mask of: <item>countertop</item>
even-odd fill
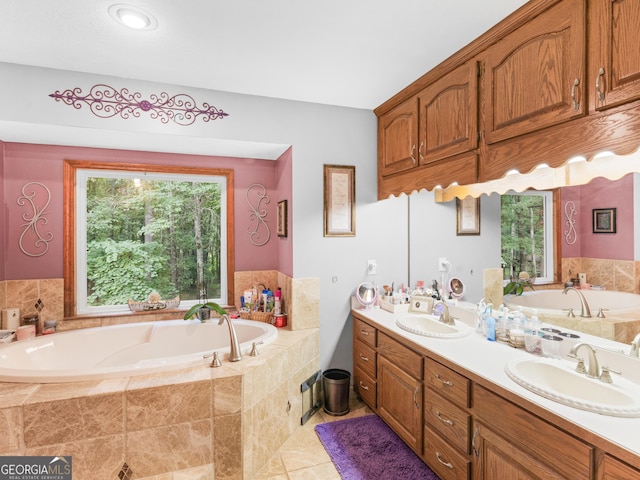
[[[611,453],[639,467],[640,463],[640,418],[626,418],[601,415],[560,404],[531,392],[510,379],[503,368],[508,361],[519,358],[535,358],[535,356],[521,349],[516,349],[506,344],[488,341],[474,329],[471,334],[461,338],[447,339],[427,337],[407,332],[396,325],[396,320],[408,313],[391,313],[380,308],[361,309],[352,303],[354,313],[385,331],[407,340],[420,349],[425,349],[438,355],[478,377],[484,379],[517,396],[524,399],[548,412],[602,438],[617,448]],[[626,372],[629,372],[629,364],[633,365],[634,381],[640,382],[640,360],[626,358],[621,355],[599,350],[598,355],[601,366],[605,355],[607,361],[603,363],[613,368],[620,367],[616,362],[623,362]],[[578,332],[573,332],[579,334],[582,341],[598,347],[617,350],[629,350],[627,345]],[[458,307],[450,307],[451,314],[474,328],[475,315],[472,311]],[[586,440],[593,443],[590,435],[586,435]],[[545,419],[553,423],[553,415]],[[563,327],[562,331],[572,331]]]

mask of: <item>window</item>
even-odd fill
[[[510,192],[501,196],[501,244],[502,264],[505,280],[518,277],[521,272],[526,272],[538,281],[554,282],[554,230],[553,207],[553,192],[545,191],[528,191],[521,193]]]
[[[232,298],[233,258],[232,198],[233,178],[231,170],[121,164],[68,161],[65,165],[65,304],[65,315],[114,313],[128,311],[127,300],[144,301],[152,291],[157,291],[164,300],[180,295],[182,306],[189,306],[203,297],[224,305]]]

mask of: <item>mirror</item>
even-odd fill
[[[452,297],[459,299],[463,297],[465,289],[463,283],[460,279],[456,277],[452,277],[449,282],[449,291]]]
[[[372,283],[368,282],[362,282],[356,290],[356,297],[359,303],[365,308],[371,308],[376,301],[377,297],[377,289]]]

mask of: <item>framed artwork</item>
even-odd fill
[[[324,237],[355,236],[355,166],[329,165],[324,165]]]
[[[277,229],[276,227],[278,237],[287,237],[288,232],[287,229],[287,200],[283,200],[278,202],[277,207]]]
[[[605,209],[593,209],[593,218],[592,225],[593,233],[616,233],[616,208],[607,208]]]
[[[480,198],[474,198],[469,196],[464,199],[456,199],[457,225],[457,235],[480,235]]]

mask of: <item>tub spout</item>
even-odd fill
[[[575,291],[578,295],[580,299],[581,305],[581,312],[580,316],[586,318],[590,318],[592,317],[589,306],[586,299],[583,294],[579,290],[574,287],[565,287],[562,292],[563,294],[567,294],[568,291],[571,290]]]
[[[242,357],[236,333],[235,329],[232,322],[230,318],[225,314],[220,317],[219,325],[221,325],[226,321],[229,330],[230,340],[230,348],[229,361],[233,362],[240,361]]]
[[[629,354],[629,355],[637,358],[640,357],[639,353],[640,347],[640,333],[638,333],[635,337],[631,344],[631,348]]]

